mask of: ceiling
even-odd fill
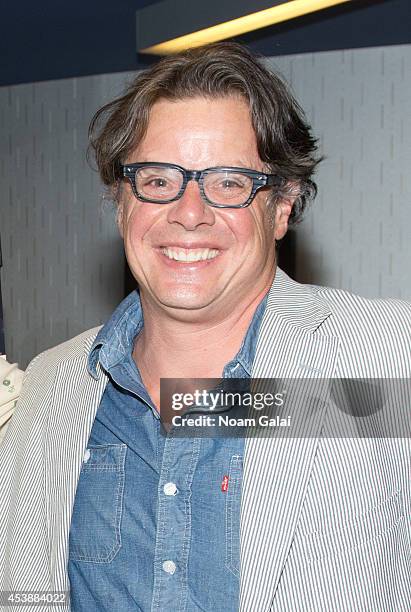
[[[135,26],[135,10],[155,2],[148,0],[91,0],[83,1],[44,0],[37,2],[23,0],[17,3],[7,3],[2,10],[3,27],[0,39],[0,56],[3,60],[0,75],[0,85],[6,85],[79,76],[127,71],[143,67],[158,59],[136,54]],[[411,43],[411,0],[352,0],[351,2],[248,34],[236,39],[248,45],[253,49],[269,56],[337,49]]]

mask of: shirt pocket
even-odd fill
[[[241,492],[243,468],[243,458],[239,455],[233,455],[230,461],[228,487],[226,494],[225,515],[225,566],[238,578],[240,574],[240,520],[241,498]]]
[[[121,548],[121,531],[120,531],[124,492],[126,444],[109,444],[107,445],[90,445],[85,452],[75,498],[70,529],[69,546],[69,560],[100,563],[110,563]]]

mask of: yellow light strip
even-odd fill
[[[255,30],[288,20],[352,0],[291,0],[280,5],[241,17],[158,44],[139,50],[140,53],[159,55],[170,55],[191,48],[237,36]]]

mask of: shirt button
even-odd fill
[[[87,463],[90,458],[91,454],[89,449],[86,449],[86,450],[84,454],[83,459],[84,463]]]
[[[164,571],[169,574],[174,574],[176,570],[176,565],[173,561],[169,560],[167,560],[163,562],[162,566]]]
[[[164,493],[168,496],[175,495],[177,494],[177,488],[174,482],[169,482],[165,484],[163,488]]]

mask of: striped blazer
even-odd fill
[[[240,524],[241,561],[240,612],[351,611],[411,611],[411,565],[410,504],[411,445],[408,437],[333,437],[327,434],[332,410],[326,407],[310,417],[310,435],[277,439],[272,437],[248,438],[245,445]],[[82,461],[95,414],[108,379],[99,366],[96,380],[86,372],[87,356],[98,327],[37,356],[28,367],[22,394],[0,450],[0,590],[69,590],[66,567],[71,513]],[[299,285],[277,269],[259,334],[253,369],[253,377],[324,378],[411,378],[411,305],[397,300],[367,300],[336,289]]]

